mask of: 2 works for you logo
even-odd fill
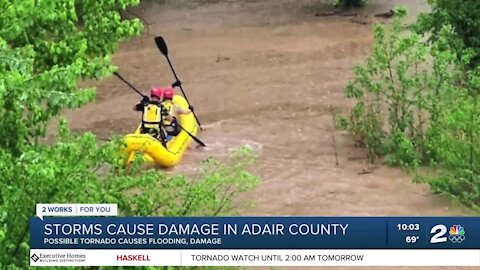
[[[453,243],[462,243],[465,239],[465,232],[464,228],[460,225],[455,225],[451,227],[449,231],[449,240]]]

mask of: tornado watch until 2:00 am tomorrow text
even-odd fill
[[[199,255],[191,254],[191,261],[205,262],[238,261],[248,261],[253,262],[257,261],[264,262],[303,262],[326,261],[363,261],[365,256],[362,254],[350,254],[352,255],[344,254],[307,254],[294,253],[290,254],[266,254],[256,255],[248,254],[250,255],[234,254],[223,254],[209,255],[205,254]]]

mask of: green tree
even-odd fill
[[[477,68],[461,74],[462,83],[444,89],[440,95],[439,106],[441,110],[437,118],[431,124],[426,137],[428,148],[431,155],[433,168],[437,170],[436,174],[427,179],[431,185],[434,192],[447,195],[457,199],[467,205],[478,209],[480,205],[480,152],[478,148],[480,133],[480,120],[479,116],[480,110],[478,92],[480,85],[480,70]]]
[[[61,115],[64,109],[80,107],[95,98],[95,89],[77,89],[77,81],[83,78],[102,78],[112,71],[110,56],[116,49],[120,40],[125,40],[139,33],[142,25],[136,20],[122,20],[118,12],[139,1],[75,1],[71,0],[21,1],[0,1],[0,81],[0,198],[0,269],[28,269],[29,218],[35,215],[35,203],[117,203],[121,214],[130,216],[145,215],[221,215],[232,211],[231,197],[237,192],[247,191],[258,184],[259,179],[245,171],[254,158],[247,149],[241,149],[229,160],[222,162],[209,160],[195,179],[189,179],[183,176],[168,176],[157,170],[140,171],[137,166],[127,171],[122,164],[122,140],[117,138],[100,146],[92,133],[77,135],[71,133],[65,121],[61,121],[54,141],[48,144],[40,144],[52,119]]]
[[[431,7],[431,12],[420,14],[415,29],[419,32],[432,34],[431,40],[436,40],[440,32],[444,25],[450,25],[452,28],[452,37],[449,41],[452,49],[453,47],[458,53],[465,48],[474,50],[475,54],[470,63],[470,67],[478,66],[480,59],[480,22],[478,19],[480,15],[480,2],[473,0],[427,0]]]
[[[78,78],[101,78],[110,74],[112,69],[110,56],[116,49],[119,42],[139,34],[142,26],[138,20],[122,20],[119,12],[127,7],[138,4],[138,0],[105,1],[82,1],[76,6],[74,0],[55,0],[37,1],[33,0],[13,1],[0,0],[0,8],[2,12],[0,18],[0,56],[2,60],[1,72],[6,72],[0,92],[2,96],[2,113],[0,121],[2,127],[0,145],[17,156],[21,151],[21,144],[37,139],[45,134],[47,123],[65,109],[77,108],[94,99],[95,95],[94,89],[77,90]],[[78,9],[82,10],[82,25],[77,16]],[[26,118],[30,121],[19,121]]]
[[[140,0],[114,0],[104,1],[86,0],[82,1],[66,0],[53,0],[37,1],[33,0],[15,1],[0,0],[0,7],[3,12],[0,18],[0,35],[12,48],[28,46],[32,46],[35,52],[34,71],[48,70],[55,66],[67,67],[74,63],[81,65],[80,74],[89,78],[98,78],[107,74],[110,63],[109,57],[117,48],[119,42],[138,35],[143,26],[138,19],[130,20],[121,19],[120,11],[139,4]]]
[[[480,134],[480,106],[478,106],[478,95],[480,87],[480,68],[469,68],[472,59],[476,57],[476,50],[456,47],[454,31],[451,25],[444,25],[430,43],[423,43],[423,36],[415,32],[405,32],[405,9],[396,9],[394,21],[391,27],[376,25],[374,31],[375,42],[371,54],[363,65],[354,67],[355,78],[346,87],[346,96],[356,100],[356,104],[352,110],[349,118],[343,116],[339,122],[367,148],[371,160],[384,157],[387,164],[400,165],[410,169],[417,169],[419,165],[428,165],[434,172],[433,176],[420,174],[431,186],[434,192],[451,196],[470,206],[480,207],[480,152],[477,148]]]
[[[426,114],[434,98],[435,92],[425,91],[443,83],[447,65],[434,61],[435,72],[429,72],[431,66],[426,63],[431,47],[421,43],[421,36],[414,33],[402,33],[405,25],[406,10],[402,8],[396,8],[393,25],[388,29],[384,25],[376,24],[374,30],[374,44],[371,56],[366,60],[366,64],[354,67],[355,77],[347,86],[346,91],[347,97],[358,101],[353,109],[348,121],[343,121],[350,131],[369,150],[369,157],[372,161],[380,156],[387,155],[388,163],[397,164],[414,165],[419,163],[425,153],[423,139],[429,115]]]

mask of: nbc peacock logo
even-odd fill
[[[455,225],[451,227],[449,233],[449,240],[453,243],[462,243],[465,239],[465,232],[464,228],[460,225]]]

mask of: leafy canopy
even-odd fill
[[[119,42],[139,34],[142,26],[138,20],[121,20],[120,11],[130,6],[138,4],[139,0],[101,1],[48,0],[40,1],[33,0],[15,1],[0,0],[0,58],[2,59],[0,67],[0,111],[0,138],[0,147],[7,149],[16,155],[20,154],[23,143],[30,143],[45,134],[48,122],[65,109],[78,108],[95,98],[94,88],[77,91],[77,81],[81,78],[101,78],[109,74],[112,69],[110,56],[117,48]]]
[[[475,0],[427,0],[432,10],[428,13],[424,13],[420,15],[414,29],[419,32],[431,34],[431,40],[436,40],[445,24],[451,26],[451,32],[452,36],[449,40],[452,49],[456,49],[457,53],[465,49],[470,49],[474,51],[474,57],[471,58],[470,67],[478,65],[480,60],[480,2]]]
[[[246,171],[253,157],[248,149],[242,149],[233,156],[234,165],[212,160],[206,163],[202,172],[194,180],[181,176],[169,176],[158,170],[139,171],[138,164],[128,171],[122,167],[123,157],[118,155],[122,145],[120,138],[100,145],[92,133],[77,135],[71,133],[66,122],[61,120],[55,140],[47,144],[39,143],[46,133],[48,124],[66,109],[78,108],[95,99],[95,89],[78,89],[77,82],[81,79],[99,79],[108,75],[112,70],[110,55],[116,51],[119,42],[139,34],[142,26],[138,20],[122,20],[120,11],[137,4],[138,0],[77,1],[71,0],[32,0],[12,1],[0,0],[0,225],[0,269],[25,269],[29,267],[29,218],[35,215],[35,203],[118,203],[120,214],[129,216],[146,215],[224,215],[232,210],[231,196],[238,192],[248,191],[259,183],[259,179]]]

